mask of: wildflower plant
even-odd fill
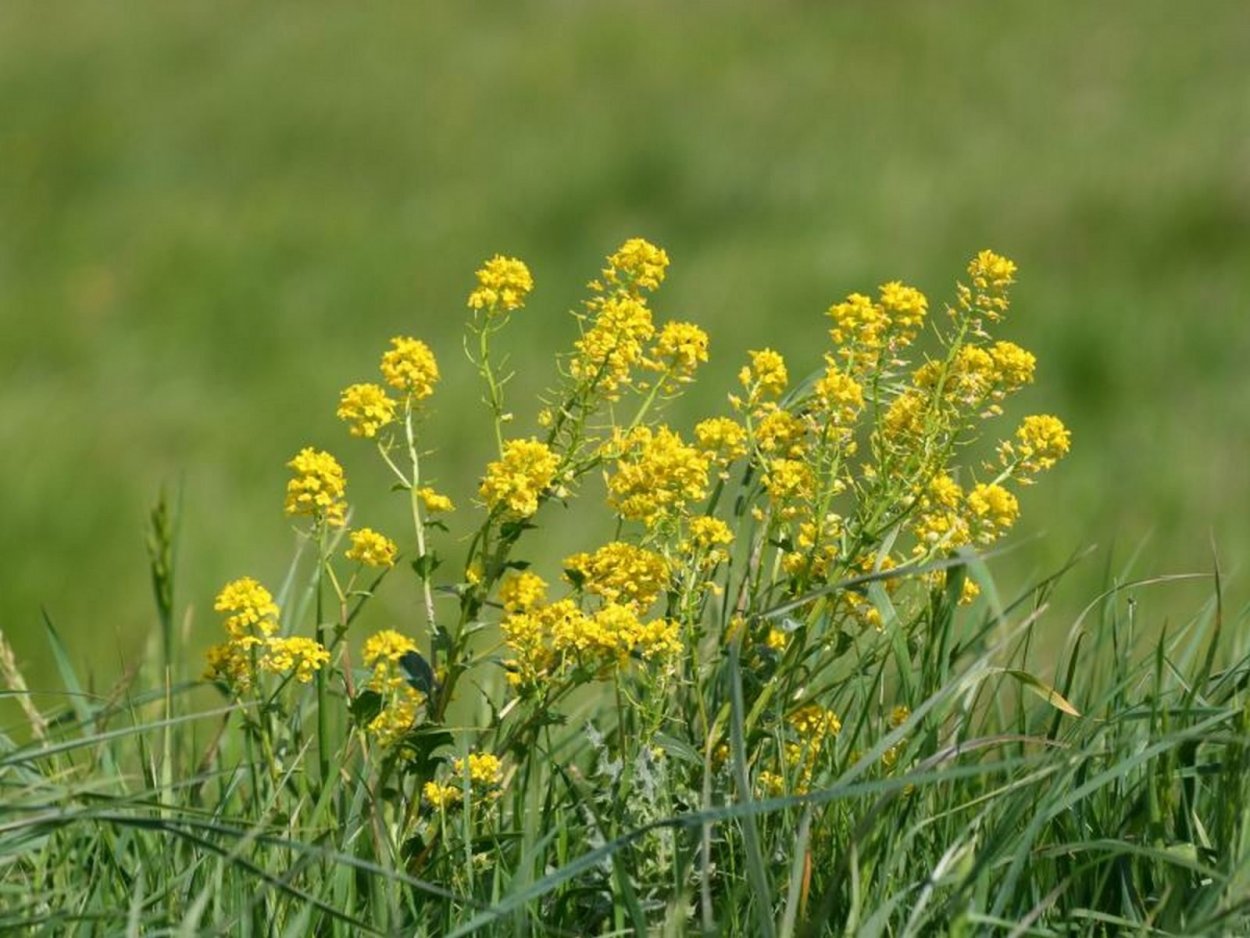
[[[0,671],[29,716],[33,750],[0,738],[0,774],[10,794],[0,832],[0,929],[88,920],[116,931],[359,934],[971,934],[1020,922],[1054,934],[1150,923],[1169,934],[1234,932],[1245,924],[1246,678],[1250,656],[1217,671],[1221,605],[1133,663],[1133,616],[1075,635],[1053,687],[1029,663],[1032,623],[1043,613],[1047,583],[1009,606],[998,597],[984,562],[1020,520],[1020,494],[1068,453],[1071,437],[1058,417],[1038,413],[1003,427],[1006,406],[1038,373],[1035,357],[1006,338],[1016,265],[989,250],[977,255],[939,313],[919,289],[895,281],[831,304],[812,358],[796,363],[763,346],[735,360],[720,408],[679,426],[669,408],[711,359],[708,335],[695,323],[656,316],[669,256],[641,238],[610,254],[573,319],[569,341],[533,409],[509,400],[508,330],[523,327],[535,281],[522,261],[497,255],[482,265],[468,294],[464,348],[492,428],[471,503],[456,505],[438,486],[441,455],[425,420],[439,399],[440,362],[425,341],[400,334],[378,353],[376,373],[339,394],[340,444],[376,453],[376,470],[349,479],[333,452],[305,446],[290,461],[284,506],[300,544],[285,580],[266,585],[245,570],[219,590],[203,678],[220,696],[217,710],[187,714],[172,619],[173,522],[166,504],[152,514],[152,572],[163,632],[164,684],[150,695],[123,688],[98,703],[63,669],[72,706],[50,720],[36,708],[0,635]],[[359,614],[397,577],[416,577],[415,610],[364,634]],[[554,553],[538,536],[554,512],[575,512],[580,541]],[[394,513],[358,519],[348,493],[389,485]],[[114,729],[120,714],[156,710],[158,719]],[[48,626],[58,663],[67,655]]]
[[[855,729],[859,739],[899,730],[924,691],[886,674],[871,647],[927,656],[925,626],[946,603],[969,604],[979,591],[966,572],[967,550],[989,548],[1011,530],[1020,512],[1014,488],[1031,483],[1069,450],[1069,433],[1056,416],[1034,415],[1001,436],[991,462],[961,462],[971,443],[992,432],[1006,399],[1034,380],[1034,356],[991,333],[1006,318],[1016,265],[987,250],[973,259],[951,305],[935,316],[923,292],[895,281],[835,303],[827,310],[829,345],[797,382],[782,355],[769,347],[750,351],[721,410],[681,430],[664,415],[709,359],[709,336],[691,321],[657,322],[652,303],[670,266],[666,251],[635,237],[610,255],[574,320],[578,330],[530,424],[518,420],[504,399],[510,375],[497,344],[524,310],[535,281],[521,260],[496,255],[479,270],[469,297],[465,349],[480,377],[497,453],[483,467],[475,505],[465,513],[429,484],[427,460],[438,456],[423,427],[441,372],[433,350],[418,338],[398,336],[380,356],[379,381],[347,385],[336,408],[349,436],[371,444],[405,502],[410,533],[397,541],[370,528],[349,526],[346,479],[332,454],[306,447],[292,460],[286,505],[317,549],[315,620],[310,638],[296,635],[264,588],[248,577],[228,584],[217,601],[229,639],[209,652],[208,675],[238,700],[260,699],[259,714],[275,712],[274,679],[297,689],[314,679],[319,775],[324,787],[348,772],[369,781],[385,849],[422,875],[472,897],[479,857],[514,867],[529,861],[515,841],[545,796],[549,810],[604,840],[655,821],[680,805],[705,807],[811,793],[843,773],[857,756],[840,742],[850,669],[877,666],[878,718]],[[403,552],[421,582],[421,625],[363,636],[354,671],[350,624]],[[527,537],[551,510],[607,513],[617,536],[567,555],[557,569],[538,570],[526,552]],[[668,830],[639,841],[633,888],[663,907],[680,832]],[[715,895],[746,830],[701,841],[704,896]],[[290,704],[285,740],[262,718],[249,718],[249,729],[269,752],[305,741],[296,705]],[[908,749],[901,739],[882,751],[878,772],[900,765]],[[439,558],[459,547],[465,553],[450,579]],[[821,816],[814,838],[830,836],[837,818]],[[495,695],[477,675],[503,675]]]

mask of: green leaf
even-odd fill
[[[1036,694],[1052,706],[1059,710],[1072,716],[1080,716],[1079,711],[1061,694],[1053,688],[1029,672],[1018,669],[996,669],[1016,679],[1027,689]]]

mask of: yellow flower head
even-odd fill
[[[667,561],[659,554],[631,544],[617,541],[604,545],[592,553],[579,553],[565,559],[564,565],[585,592],[603,597],[607,602],[633,605],[640,609],[647,609],[668,586],[670,573]]]
[[[319,643],[312,639],[300,637],[269,638],[259,662],[261,668],[271,673],[282,675],[293,673],[295,679],[301,683],[309,683],[315,675],[317,671],[329,663],[331,653]]]
[[[463,792],[461,788],[432,781],[424,785],[422,791],[423,800],[434,810],[442,811],[455,807],[462,802]]]
[[[969,264],[968,273],[972,280],[972,288],[958,283],[957,288],[960,308],[966,313],[976,317],[982,316],[992,322],[997,322],[1002,318],[1009,306],[1008,291],[1014,280],[1017,267],[1012,261],[989,250],[982,250]]]
[[[991,543],[1011,528],[1019,514],[1018,500],[1013,495],[999,484],[977,484],[967,495],[966,504],[969,514],[969,522],[974,531],[977,541],[983,544]]]
[[[489,463],[478,492],[490,510],[502,510],[505,516],[513,518],[528,518],[537,512],[540,498],[554,483],[560,458],[545,444],[534,439],[515,439],[505,442],[501,459]]]
[[[780,354],[770,349],[766,349],[750,351],[751,363],[742,368],[739,375],[740,382],[749,392],[752,402],[765,397],[777,397],[783,393],[788,383],[788,374],[784,359]]]
[[[254,634],[253,630],[264,636],[270,635],[277,629],[277,621],[280,611],[268,590],[252,577],[244,577],[227,583],[216,597],[214,611],[229,613],[223,624],[232,639],[240,639]]]
[[[425,701],[424,695],[398,679],[390,687],[384,688],[371,681],[371,687],[376,690],[387,691],[388,698],[384,706],[370,722],[367,729],[382,748],[390,748],[402,741],[417,722],[420,707]]]
[[[449,496],[439,493],[431,487],[422,487],[417,490],[417,495],[427,513],[431,514],[452,512],[455,506]]]
[[[652,354],[654,369],[668,372],[680,379],[689,379],[700,364],[708,361],[708,336],[701,328],[691,323],[669,321],[661,329]]]
[[[607,265],[602,272],[604,281],[611,286],[633,291],[642,290],[655,291],[664,280],[669,259],[665,251],[642,238],[635,237],[628,240],[613,254],[607,258]]]
[[[677,433],[664,426],[653,429],[643,425],[618,439],[619,449],[615,471],[608,480],[609,504],[625,519],[642,521],[650,528],[685,510],[687,504],[707,497],[709,461],[698,448],[685,443]]]
[[[1015,469],[1020,476],[1027,477],[1050,468],[1070,450],[1070,433],[1059,418],[1049,415],[1033,415],[1025,418],[1017,430],[1015,443],[1005,443],[1000,446],[1000,457],[1005,465],[1015,462]]]
[[[651,339],[655,331],[651,312],[640,298],[624,294],[595,298],[588,304],[594,320],[575,343],[575,353],[569,364],[570,374],[577,380],[590,383],[611,399],[615,399],[621,387],[630,385],[632,368],[642,363],[644,343]]]
[[[1036,359],[1031,353],[1017,345],[1008,341],[998,341],[988,350],[994,363],[997,375],[997,381],[1003,393],[1011,393],[1033,382]]]
[[[385,389],[376,384],[368,383],[350,385],[341,394],[339,406],[336,413],[339,418],[349,423],[350,435],[368,438],[373,438],[380,428],[392,422],[395,416],[396,402],[387,395]]]
[[[397,545],[387,537],[369,528],[362,528],[350,534],[351,545],[346,552],[346,557],[367,566],[382,568],[389,568],[394,565],[398,552]]]
[[[799,734],[817,747],[826,737],[837,735],[841,729],[841,720],[834,711],[815,704],[809,704],[793,712],[789,717],[789,723]]]
[[[854,378],[842,371],[831,356],[826,356],[826,372],[815,384],[815,393],[830,424],[843,430],[851,430],[864,405],[863,388]]]
[[[889,327],[889,318],[884,308],[873,302],[871,298],[859,293],[852,293],[842,302],[834,305],[827,311],[834,323],[830,333],[833,342],[845,352],[857,348],[867,351],[876,351],[883,347],[886,332]]]
[[[489,753],[470,753],[467,762],[468,775],[471,783],[475,785],[488,788],[498,786],[502,780],[502,761],[496,756]],[[465,760],[457,757],[453,762],[453,770],[456,775],[462,775],[465,771]]]
[[[694,433],[699,446],[704,450],[705,454],[723,465],[727,465],[735,460],[745,456],[747,452],[747,430],[740,424],[729,417],[716,417],[703,420],[695,426]]]
[[[521,613],[530,611],[546,602],[547,583],[538,575],[528,571],[518,571],[510,574],[502,583],[499,590],[499,599],[505,610],[510,613]]]
[[[771,402],[763,405],[757,413],[757,422],[755,428],[755,443],[759,450],[765,454],[799,458],[804,455],[808,425],[804,420]]]
[[[286,485],[286,514],[291,515],[309,515],[314,519],[336,527],[343,524],[347,508],[345,497],[347,490],[347,480],[337,459],[325,451],[306,446],[286,465],[296,474]]]
[[[505,313],[521,307],[534,284],[529,268],[519,259],[496,255],[475,273],[479,284],[469,295],[468,306],[476,310],[486,310],[490,313]]]
[[[879,289],[879,305],[889,318],[894,345],[898,347],[910,343],[922,326],[928,307],[927,299],[921,291],[896,281],[882,285]]]
[[[363,649],[363,659],[366,666],[371,667],[383,662],[397,662],[405,653],[417,651],[417,646],[411,639],[396,631],[387,629],[377,632],[365,641]]]
[[[237,694],[249,690],[253,684],[253,662],[248,646],[237,641],[228,641],[211,646],[206,653],[206,668],[203,675],[204,680],[217,682],[225,685]]]
[[[803,461],[785,458],[769,460],[763,479],[763,483],[770,499],[778,509],[781,518],[791,518],[798,514],[800,507],[797,503],[812,498],[815,481],[811,468]]]
[[[419,401],[433,395],[434,386],[439,379],[439,372],[436,360],[430,348],[422,341],[406,337],[396,337],[391,340],[392,348],[383,354],[380,369],[387,383],[392,387],[405,392],[412,399]]]

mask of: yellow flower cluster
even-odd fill
[[[989,250],[982,250],[969,264],[967,271],[972,281],[971,288],[959,283],[957,287],[959,306],[965,313],[976,317],[981,316],[992,322],[999,322],[1009,307],[1007,290],[1013,284],[1017,267],[1012,261]]]
[[[815,385],[814,392],[821,405],[821,411],[826,426],[831,432],[835,432],[840,440],[848,440],[853,433],[856,421],[865,406],[863,389],[860,383],[840,369],[833,356],[826,356],[826,371]]]
[[[822,755],[827,752],[826,744],[841,732],[841,720],[835,712],[816,704],[810,704],[800,708],[790,715],[787,722],[798,739],[785,742],[781,751],[782,773],[766,769],[758,773],[756,781],[763,794],[772,797],[784,794],[789,790],[797,794],[805,794],[810,790],[817,765]]]
[[[404,392],[413,400],[420,401],[432,395],[439,376],[438,365],[431,349],[422,341],[406,337],[396,337],[391,340],[392,348],[383,354],[380,369],[386,381],[391,387]]]
[[[528,571],[521,571],[510,574],[501,584],[499,590],[499,601],[508,613],[526,612],[541,605],[546,602],[548,584],[538,575]]]
[[[401,742],[418,721],[420,709],[425,702],[425,696],[410,685],[399,667],[399,661],[407,653],[417,651],[416,644],[408,637],[394,630],[382,630],[369,637],[364,644],[362,655],[365,665],[373,671],[367,687],[382,697],[382,707],[366,728],[383,748],[390,748]]]
[[[608,479],[609,504],[624,519],[642,521],[649,528],[655,528],[682,514],[690,503],[707,497],[709,460],[698,448],[685,443],[677,432],[663,425],[654,429],[641,426],[618,436],[613,445],[615,452],[615,470]]]
[[[232,639],[243,639],[249,636],[269,636],[276,630],[280,610],[267,589],[252,577],[243,577],[226,584],[219,593],[214,604],[214,611],[228,613],[223,625]]]
[[[724,468],[734,461],[746,455],[748,451],[748,434],[745,427],[728,417],[714,417],[703,420],[695,426],[695,438],[706,455]]]
[[[387,537],[369,528],[362,528],[350,534],[351,545],[345,553],[346,557],[367,566],[382,568],[389,568],[394,565],[398,552],[397,545]]]
[[[856,374],[875,369],[878,365],[879,354],[884,351],[895,354],[914,340],[924,322],[928,307],[927,298],[917,289],[895,281],[880,286],[877,301],[863,294],[853,292],[843,301],[830,307],[828,313],[834,324],[830,332],[831,337]]]
[[[586,593],[596,595],[611,603],[631,604],[641,610],[649,608],[662,591],[668,588],[670,576],[669,565],[662,555],[631,544],[617,541],[602,546],[592,553],[577,553],[565,559],[564,566],[574,584]]]
[[[726,547],[734,541],[734,534],[731,528],[721,519],[709,516],[699,516],[691,520],[686,541],[683,545],[683,552],[695,558],[697,568],[710,569],[730,559]]]
[[[303,449],[286,465],[294,471],[294,476],[288,483],[286,493],[285,512],[292,515],[309,515],[318,523],[323,522],[332,526],[340,526],[344,523],[346,507],[345,496],[346,482],[342,468],[335,458],[326,452],[307,447]]]
[[[452,512],[455,506],[450,498],[427,486],[417,489],[417,495],[426,511],[431,514]]]
[[[1010,468],[1022,483],[1031,482],[1034,475],[1051,467],[1070,450],[1070,433],[1059,419],[1050,415],[1033,415],[1025,418],[1017,430],[1015,442],[1005,441],[999,445],[1000,460],[1005,468]]]
[[[748,393],[748,403],[753,405],[763,399],[779,397],[785,390],[789,380],[786,364],[783,357],[772,349],[766,348],[749,352],[751,362],[740,369],[739,380]]]
[[[373,438],[381,427],[391,423],[395,419],[396,402],[388,396],[384,388],[376,384],[368,383],[358,383],[350,386],[341,393],[340,402],[336,415],[341,419],[349,423],[349,433],[354,436]]]
[[[645,343],[651,339],[655,331],[651,312],[642,298],[627,294],[595,298],[588,302],[592,323],[574,344],[575,353],[569,364],[570,373],[575,379],[595,388],[610,400],[617,399],[622,388],[632,383],[632,369],[643,362]]]
[[[264,647],[264,652],[260,658],[259,665],[263,670],[280,675],[293,672],[295,679],[301,683],[309,683],[319,669],[330,662],[330,652],[313,639],[301,637],[269,638]]]
[[[607,602],[593,613],[586,614],[569,598],[550,604],[535,604],[526,611],[508,614],[501,623],[501,632],[512,657],[504,662],[510,683],[524,690],[534,689],[542,681],[557,678],[572,668],[583,667],[594,673],[627,664],[632,654],[647,661],[667,658],[681,651],[678,622],[662,619],[643,622],[639,617],[636,605]]]
[[[664,372],[680,381],[691,381],[699,364],[708,361],[708,336],[700,327],[690,323],[669,321],[661,329],[647,365],[653,369]]]
[[[546,444],[534,439],[515,439],[505,442],[501,458],[488,464],[479,492],[487,507],[492,511],[500,511],[506,518],[520,519],[529,517],[537,512],[541,498],[553,485],[559,465],[559,458]]]
[[[655,291],[664,280],[669,262],[668,254],[662,249],[641,238],[630,238],[607,261],[607,265],[602,272],[604,281],[611,286],[629,291],[646,290]]]
[[[502,782],[502,761],[496,756],[489,753],[469,753],[467,760],[467,773],[471,784],[485,788],[497,787]],[[457,775],[465,774],[466,764],[464,759],[456,758],[453,762],[453,772]]]
[[[968,521],[974,538],[979,544],[990,544],[1012,527],[1019,514],[1018,502],[1015,496],[1000,484],[977,484],[967,495],[966,502],[969,513]]]
[[[280,675],[292,674],[299,683],[308,683],[318,670],[330,662],[329,651],[313,639],[275,636],[280,610],[267,589],[250,576],[226,583],[217,597],[214,606],[215,610],[227,614],[223,624],[229,639],[210,648],[207,653],[205,679],[223,683],[237,694],[250,690],[254,683],[257,668],[268,673]]]
[[[520,308],[533,288],[534,282],[528,267],[519,259],[495,255],[476,272],[478,286],[469,294],[468,307],[477,310],[486,310],[489,314],[504,313]]]
[[[434,810],[443,811],[462,803],[463,793],[462,789],[455,786],[431,781],[425,784],[422,789],[422,795],[425,802]]]

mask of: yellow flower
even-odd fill
[[[417,489],[417,494],[427,512],[431,514],[450,512],[454,510],[454,504],[448,496],[439,493],[429,486]]]
[[[423,800],[435,810],[441,811],[454,807],[462,802],[463,792],[461,788],[432,781],[424,785],[422,790]]]
[[[782,629],[774,627],[769,630],[765,642],[767,647],[775,652],[780,653],[784,651],[788,644],[789,640],[789,634]]]
[[[957,288],[960,308],[974,316],[983,316],[992,322],[998,322],[1009,307],[1007,291],[1014,282],[1014,277],[1017,267],[1012,261],[989,250],[982,250],[970,263],[967,270],[972,280],[972,288],[958,283]]]
[[[725,465],[747,454],[747,431],[742,425],[730,418],[724,417],[715,417],[703,420],[695,426],[694,433],[699,445],[708,456]]]
[[[502,781],[502,763],[498,757],[489,753],[470,753],[468,757],[468,775],[472,784],[487,787],[497,786]],[[457,758],[452,761],[454,774],[461,775],[465,770],[465,759]]]
[[[653,429],[640,426],[617,440],[620,447],[615,471],[608,480],[609,503],[624,519],[641,521],[652,528],[684,510],[689,503],[705,498],[707,493],[709,461],[698,449],[683,442],[679,434],[664,426]]]
[[[346,552],[347,558],[368,566],[388,569],[394,565],[398,552],[396,544],[385,536],[368,528],[362,528],[350,534],[351,545]]]
[[[319,643],[312,639],[300,637],[269,638],[259,664],[262,669],[275,674],[286,674],[294,671],[294,678],[301,683],[309,683],[318,670],[330,662],[330,652]]]
[[[613,254],[607,258],[607,267],[602,271],[605,283],[628,290],[635,289],[656,290],[664,280],[669,259],[665,251],[642,238],[635,237],[628,240]]]
[[[925,434],[929,405],[929,400],[925,395],[914,389],[908,389],[895,398],[888,407],[881,421],[881,434],[884,442],[893,448],[904,452],[912,450]]]
[[[827,737],[837,735],[841,729],[841,720],[834,711],[815,704],[809,704],[793,712],[789,717],[789,723],[804,739],[817,746]]]
[[[363,661],[368,668],[382,662],[397,662],[405,653],[417,651],[417,646],[411,639],[396,631],[387,629],[379,631],[367,639],[363,648]]]
[[[699,364],[708,362],[708,336],[702,329],[691,323],[669,321],[662,327],[656,341],[652,356],[655,360],[651,365],[657,370],[667,371],[682,379],[691,378]]]
[[[759,450],[766,454],[779,455],[794,458],[803,457],[808,426],[805,421],[773,403],[767,403],[762,406],[758,414],[758,420],[754,429],[755,443]]]
[[[565,559],[564,567],[578,578],[581,589],[611,602],[632,604],[641,609],[647,609],[668,585],[670,571],[664,556],[619,540],[600,547],[593,554],[579,553]]]
[[[999,484],[978,484],[967,495],[966,504],[970,514],[969,520],[974,530],[977,541],[983,544],[991,543],[1009,529],[1018,518],[1019,510],[1017,498]]]
[[[502,458],[489,464],[479,490],[480,495],[491,510],[500,510],[507,516],[513,518],[528,518],[537,512],[540,498],[553,484],[559,464],[559,457],[544,444],[534,439],[526,440],[516,439],[505,442]]]
[[[403,740],[416,724],[420,707],[425,701],[425,696],[405,683],[395,682],[380,693],[386,693],[389,699],[378,713],[370,722],[367,728],[383,748],[390,748]],[[374,685],[373,690],[380,689]]]
[[[883,346],[885,334],[889,326],[889,320],[886,311],[869,297],[859,293],[852,293],[842,302],[831,306],[827,313],[835,323],[829,334],[837,346],[857,347],[869,352],[878,350]]]
[[[863,389],[857,381],[840,369],[832,357],[826,357],[826,370],[815,386],[815,393],[821,403],[830,424],[844,430],[850,430],[864,406]]]
[[[643,344],[653,336],[654,328],[651,312],[642,300],[626,294],[593,299],[588,305],[594,317],[593,323],[574,344],[576,352],[569,364],[570,374],[579,381],[588,383],[611,399],[615,399],[621,387],[630,385],[632,368],[642,362]]]
[[[391,423],[395,416],[396,402],[387,395],[385,389],[376,384],[368,383],[350,385],[341,394],[339,406],[336,413],[339,418],[349,423],[350,435],[373,438],[381,427]]]
[[[250,689],[253,683],[253,662],[248,646],[237,641],[228,641],[211,646],[206,653],[206,668],[202,679],[224,684],[236,693],[242,693]]]
[[[499,599],[505,610],[510,613],[526,612],[543,604],[546,600],[547,583],[540,576],[528,571],[521,571],[510,574],[502,583],[499,590]]]
[[[881,285],[879,292],[879,305],[889,317],[896,347],[909,343],[915,336],[923,323],[927,310],[927,299],[921,291],[896,281]]]
[[[734,533],[725,522],[718,518],[707,516],[693,518],[689,527],[688,543],[684,546],[687,553],[700,553],[703,557],[701,565],[709,568],[728,560],[728,553],[724,548],[734,540]]]
[[[271,635],[277,628],[277,621],[280,611],[269,592],[257,581],[250,577],[244,577],[227,583],[217,596],[214,606],[215,611],[230,613],[225,620],[224,627],[233,639],[239,639],[251,635],[253,629],[265,636]]]
[[[309,515],[332,526],[341,526],[345,519],[345,477],[341,466],[333,456],[326,452],[305,447],[286,465],[296,474],[287,484],[285,508],[287,515]]]
[[[420,340],[404,337],[396,337],[391,340],[392,348],[383,354],[380,370],[389,385],[405,392],[413,399],[418,401],[429,397],[433,393],[435,384],[440,377],[436,360],[430,348]]]
[[[469,295],[468,306],[476,310],[486,309],[489,313],[508,312],[521,307],[534,284],[530,271],[524,263],[518,259],[496,255],[475,273],[479,284]]]
[[[751,363],[742,368],[739,375],[740,383],[748,390],[752,403],[762,397],[777,397],[783,393],[788,383],[788,373],[783,357],[771,349],[765,349],[750,351]]]
[[[1050,468],[1070,450],[1070,433],[1059,418],[1049,415],[1033,415],[1025,418],[1017,430],[1015,443],[1005,442],[999,446],[1000,458],[1005,467],[1014,462],[1016,472],[1022,476],[1022,481],[1028,481],[1027,477]]]
[[[783,458],[768,461],[763,479],[763,484],[772,502],[778,507],[783,518],[794,517],[800,510],[796,502],[812,498],[815,481],[811,468],[802,461]]]
[[[1008,341],[998,341],[989,350],[995,365],[998,383],[1004,393],[1010,393],[1023,387],[1033,381],[1036,359],[1031,353],[1017,345]]]
[[[906,705],[897,705],[891,711],[888,722],[891,729],[897,728],[907,721],[912,713]]]

